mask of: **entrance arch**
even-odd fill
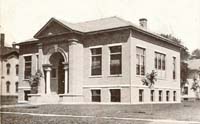
[[[49,57],[49,61],[51,65],[50,83],[50,89],[52,94],[64,94],[65,90],[65,75],[64,64],[63,66],[64,59],[63,55],[59,52],[55,52]]]

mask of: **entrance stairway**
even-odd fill
[[[47,95],[46,94],[42,95],[39,95],[35,96],[37,95],[29,97],[30,99],[29,98],[30,103],[35,104],[58,104],[59,102],[59,95],[55,94],[51,94]]]

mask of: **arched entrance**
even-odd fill
[[[50,77],[50,89],[52,94],[64,94],[65,90],[65,75],[64,64],[63,66],[64,59],[63,55],[59,52],[55,52],[50,56],[49,61],[51,65],[52,65]]]

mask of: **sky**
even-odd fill
[[[6,44],[12,44],[12,42],[21,42],[26,40],[32,38],[34,34],[42,28],[51,17],[53,17],[67,21],[72,23],[81,22],[103,18],[113,16],[117,16],[129,21],[135,24],[139,25],[139,18],[148,18],[148,29],[154,32],[158,33],[171,34],[181,40],[182,40],[183,44],[188,48],[190,52],[198,47],[200,50],[200,0],[0,0],[0,32],[5,33],[6,37]]]

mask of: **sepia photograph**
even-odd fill
[[[200,0],[83,0],[0,0],[0,124],[200,124]]]

